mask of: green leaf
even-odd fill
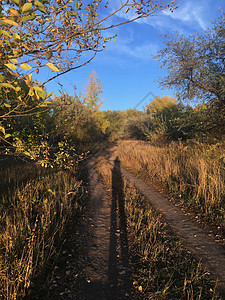
[[[19,39],[20,41],[21,37],[16,33],[13,34],[14,39]]]
[[[12,84],[6,83],[0,83],[0,88],[2,86],[3,87],[10,88],[15,90],[15,88]]]
[[[25,3],[22,8],[22,12],[25,12],[30,11],[32,7],[32,3]]]
[[[59,69],[52,63],[46,63],[47,66],[53,71],[59,71]]]
[[[33,88],[35,91],[36,95],[39,94],[37,95],[43,99],[46,99],[46,96],[47,94],[41,87],[35,86]]]
[[[21,64],[20,67],[24,70],[29,70],[33,68],[29,65],[27,64]]]
[[[39,10],[42,12],[47,13],[45,7],[42,3],[38,1],[34,1],[34,4],[38,9]]]
[[[0,74],[0,83],[4,81],[5,79],[5,77],[4,76]]]
[[[8,32],[4,30],[0,30],[0,34],[4,34],[6,37],[10,37],[10,36],[9,32]]]
[[[22,21],[29,21],[34,19],[36,17],[32,16],[23,16],[21,20]]]
[[[19,5],[19,0],[11,0],[12,2],[18,5]]]
[[[9,69],[16,70],[17,68],[14,64],[10,63],[8,63],[4,65],[7,66]]]
[[[2,26],[6,25],[10,25],[18,27],[19,25],[19,24],[11,20],[5,19],[0,21],[0,25],[4,25]]]
[[[20,88],[19,86],[15,88],[16,93],[17,92],[21,91],[21,86]]]
[[[53,93],[54,92],[51,92],[47,94],[46,98],[50,97]]]
[[[10,137],[12,135],[8,133],[9,134],[7,134],[3,137],[6,139]]]

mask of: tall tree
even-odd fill
[[[175,88],[177,92],[177,96],[179,100],[198,100],[207,101],[211,100],[218,103],[223,106],[225,105],[225,22],[225,15],[222,11],[217,21],[214,22],[212,28],[205,31],[202,35],[196,34],[186,37],[182,36],[177,33],[172,36],[164,35],[166,48],[158,52],[158,54],[155,58],[162,62],[161,67],[166,67],[169,76],[159,79],[161,86],[169,88]]]
[[[83,95],[81,95],[83,102],[87,107],[94,111],[97,111],[102,104],[103,103],[100,97],[100,96],[103,92],[101,83],[97,76],[96,72],[94,71],[89,75],[88,79],[88,83],[86,87],[84,89]]]
[[[123,0],[115,4],[113,1],[97,0],[82,1],[80,0],[46,0],[42,1],[34,0],[2,0],[0,4],[0,104],[1,108],[0,117],[0,138],[5,135],[5,130],[1,121],[15,115],[24,116],[27,112],[34,113],[35,109],[43,103],[49,95],[44,91],[43,87],[46,82],[39,86],[33,86],[32,81],[32,72],[39,73],[40,69],[46,67],[53,71],[52,76],[47,80],[49,81],[71,70],[79,68],[91,61],[96,55],[106,47],[106,43],[114,38],[105,34],[106,30],[142,18],[147,17],[161,10],[168,8],[173,9],[176,0],[143,1],[131,0]],[[26,89],[20,85],[27,85]]]

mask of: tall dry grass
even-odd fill
[[[0,236],[0,299],[15,299],[22,298],[25,294],[31,283],[33,278],[43,269],[46,263],[54,253],[56,242],[59,241],[64,229],[66,223],[73,209],[78,206],[77,199],[78,189],[81,183],[73,176],[69,173],[64,171],[45,170],[39,166],[14,162],[10,165],[5,164],[0,168],[1,188],[0,215],[0,223],[1,227]]]
[[[152,145],[146,142],[136,141],[123,141],[119,143],[119,150],[118,155],[123,165],[138,174],[151,180],[155,180],[166,185],[169,189],[175,193],[183,200],[197,207],[206,215],[210,218],[215,219],[225,227],[225,160],[224,145],[220,144],[212,146],[203,144],[189,145],[185,145],[181,143],[171,143],[170,145],[158,146]]]
[[[215,283],[210,279],[208,274],[200,264],[194,260],[190,252],[184,249],[182,245],[172,232],[161,216],[154,211],[149,202],[141,195],[139,191],[123,178],[123,192],[124,208],[126,219],[128,238],[129,257],[131,262],[133,289],[133,299],[187,299],[191,300],[198,299],[221,299],[216,290]],[[108,188],[112,188],[112,164],[106,159],[108,158],[103,156],[96,159],[96,170],[98,171]]]

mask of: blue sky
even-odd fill
[[[163,39],[159,34],[169,33],[176,31],[184,35],[189,35],[195,32],[203,32],[206,28],[211,26],[210,20],[217,20],[221,9],[225,11],[225,0],[180,0],[178,9],[172,13],[168,11],[161,12],[157,15],[128,24],[109,31],[109,35],[117,34],[119,35],[114,42],[108,43],[106,49],[101,53],[89,64],[80,69],[75,70],[63,75],[53,82],[46,84],[48,92],[52,91],[57,94],[60,87],[58,82],[63,85],[63,89],[73,96],[74,93],[73,86],[76,85],[79,94],[87,82],[88,75],[94,70],[102,84],[104,93],[101,95],[104,101],[101,110],[124,110],[130,108],[142,109],[145,104],[150,102],[154,96],[173,95],[173,92],[168,90],[162,91],[155,80],[158,77],[166,75],[166,71],[159,68],[160,63],[153,59],[152,55],[156,54],[158,50],[163,49]],[[115,5],[118,0],[114,0]],[[138,105],[142,100],[142,103]]]

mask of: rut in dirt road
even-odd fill
[[[87,257],[87,261],[85,270],[86,278],[85,292],[84,299],[92,300],[97,300],[110,299],[114,300],[119,299],[132,299],[132,288],[130,280],[131,277],[129,264],[126,225],[126,220],[124,211],[123,188],[123,183],[118,163],[116,161],[112,173],[112,191],[106,191],[106,187],[102,183],[98,175],[93,169],[93,162],[89,162],[89,172],[90,198],[87,209],[88,226]]]

